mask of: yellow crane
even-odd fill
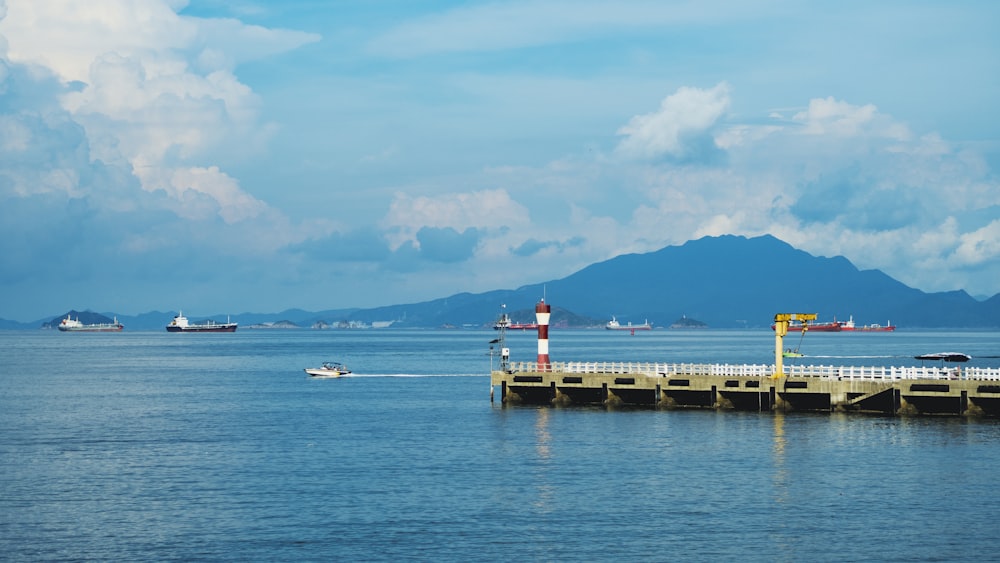
[[[775,372],[771,377],[777,379],[783,377],[783,338],[787,333],[790,322],[794,320],[802,323],[802,330],[806,332],[808,323],[807,322],[817,320],[818,314],[788,313],[775,314],[774,320],[775,342]]]

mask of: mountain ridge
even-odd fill
[[[770,235],[749,238],[735,234],[696,239],[646,253],[623,254],[583,268],[563,278],[508,289],[494,290],[476,294],[465,292],[423,302],[362,309],[334,309],[317,312],[290,309],[277,313],[246,313],[230,316],[242,325],[287,320],[307,327],[318,321],[352,321],[363,322],[394,321],[393,326],[424,329],[445,326],[490,326],[504,305],[509,312],[531,310],[544,294],[552,298],[547,301],[577,323],[601,324],[614,316],[621,322],[649,320],[661,328],[684,316],[696,318],[712,328],[767,328],[776,312],[818,313],[821,320],[845,320],[852,315],[858,324],[890,322],[903,328],[991,328],[1000,326],[1000,294],[979,302],[963,290],[929,293],[907,286],[877,269],[860,270],[844,256],[816,257]],[[120,321],[137,329],[162,329],[174,313],[153,312],[133,317],[117,315]],[[0,328],[36,328],[49,318],[31,324],[0,320]],[[553,325],[561,319],[553,315]]]

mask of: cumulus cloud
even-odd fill
[[[0,26],[0,32],[8,39],[10,60],[40,66],[52,70],[64,81],[89,81],[91,63],[110,53],[142,60],[150,78],[175,75],[196,70],[200,73],[210,73],[217,70],[231,70],[236,63],[290,50],[319,39],[317,35],[298,31],[264,28],[229,19],[211,19],[184,17],[176,12],[188,2],[159,0],[103,0],[98,4],[81,0],[6,0],[7,14]],[[191,68],[194,63],[210,65],[197,69]]]
[[[881,116],[873,104],[858,106],[829,97],[811,100],[806,110],[796,113],[792,118],[803,125],[802,133],[809,135],[822,135],[842,137],[856,137],[860,135],[868,135],[906,141],[911,136],[905,124],[894,122],[886,116]]]
[[[235,180],[223,173],[217,167],[201,168],[175,169],[170,179],[168,191],[180,201],[184,201],[188,193],[193,192],[199,196],[204,196],[216,204],[218,209],[213,211],[228,223],[256,218],[267,210],[267,205],[241,190]],[[189,208],[183,207],[181,213],[190,212]],[[198,218],[197,215],[189,215],[188,218]]]
[[[1000,218],[981,228],[964,234],[959,237],[959,244],[954,253],[955,260],[962,265],[976,264],[1000,260]]]
[[[99,285],[116,288],[128,283],[162,295],[183,276],[188,288],[212,286],[211,276],[245,275],[258,259],[273,259],[275,251],[311,232],[330,233],[330,225],[318,220],[293,225],[282,214],[242,188],[238,180],[211,162],[211,156],[232,147],[250,155],[265,143],[269,125],[259,122],[259,99],[231,72],[236,61],[287,49],[317,38],[308,35],[256,29],[233,21],[223,22],[177,16],[183,2],[111,0],[97,4],[70,0],[7,0],[0,24],[0,266],[6,294],[29,292],[92,299],[93,281],[114,275],[117,283]],[[65,279],[81,280],[72,290],[65,288]],[[245,51],[232,48],[254,42],[259,46]]]
[[[582,246],[585,242],[584,238],[580,236],[575,236],[565,241],[553,240],[543,241],[532,238],[525,241],[512,250],[513,255],[525,257],[536,255],[546,250],[553,249],[557,251],[562,251],[569,248]]]
[[[617,152],[625,157],[648,159],[666,156],[681,158],[693,156],[697,152],[715,144],[710,130],[724,114],[730,104],[728,84],[721,83],[708,90],[684,87],[664,99],[656,112],[636,116],[618,130],[618,134],[625,137],[618,145]]]
[[[468,229],[484,227],[497,229],[528,224],[530,217],[527,208],[513,200],[506,190],[497,189],[462,193],[455,193],[438,196],[412,196],[403,192],[397,193],[381,223],[390,233],[391,247],[396,248],[407,242],[414,244],[419,248],[422,243],[418,234],[423,228],[450,228],[457,232],[464,232]]]
[[[0,179],[0,197],[9,198],[25,197],[36,194],[47,194],[58,193],[65,197],[79,197],[89,193],[89,188],[81,184],[81,178],[85,178],[94,166],[88,158],[86,137],[82,128],[64,115],[57,113],[42,115],[17,111],[0,115],[0,132],[3,136],[0,153]]]
[[[627,97],[616,96],[615,123],[599,114],[601,134],[581,123],[583,154],[532,155],[533,165],[497,153],[479,166],[401,185],[372,174],[340,202],[331,188],[318,220],[292,221],[258,193],[230,163],[248,163],[263,154],[276,128],[262,118],[264,101],[236,73],[241,63],[317,41],[316,35],[182,15],[183,0],[9,0],[0,2],[0,277],[8,294],[49,283],[47,295],[58,294],[60,275],[101,276],[103,270],[129,272],[143,293],[182,286],[171,281],[183,277],[191,295],[219,292],[220,278],[249,288],[259,279],[298,295],[296,282],[326,288],[331,273],[363,277],[370,304],[381,305],[401,287],[432,298],[454,291],[486,290],[555,278],[623,252],[646,252],[706,235],[771,233],[817,255],[843,254],[863,268],[880,268],[905,282],[929,290],[962,288],[986,293],[1000,276],[999,185],[988,161],[972,147],[930,131],[918,131],[866,100],[844,100],[818,93],[793,108],[738,115],[730,113],[745,82],[663,91],[661,103],[635,108]],[[463,6],[400,24],[367,43],[368,50],[389,57],[509,48],[564,42],[620,29],[698,20],[713,10],[694,3],[680,7],[643,2],[611,7],[558,0]],[[401,134],[359,149],[352,159],[386,166],[412,158],[415,143]],[[454,80],[493,103],[504,94],[494,86],[511,78],[487,72]],[[523,73],[518,90],[544,109],[562,96],[536,97],[538,78]],[[548,77],[544,80],[611,91],[590,78]],[[378,224],[361,224],[360,199],[374,203]],[[468,118],[482,107],[461,106],[461,124],[448,132],[471,127]],[[573,116],[597,107],[592,101],[562,109]],[[414,108],[397,99],[390,120]],[[329,180],[330,186],[356,179],[349,172]],[[366,96],[366,76],[349,82]],[[522,139],[531,131],[518,130],[505,140]],[[398,91],[423,94],[410,84]]]
[[[858,105],[825,97],[807,101],[804,109],[776,116],[769,122],[742,122],[728,113],[729,90],[722,84],[710,90],[683,88],[666,96],[657,111],[635,117],[619,129],[626,136],[615,149],[613,159],[597,154],[587,163],[566,159],[534,169],[509,167],[503,170],[504,181],[528,188],[510,193],[521,201],[558,194],[545,202],[545,218],[506,232],[486,231],[473,258],[482,269],[517,260],[566,271],[625,252],[645,252],[707,235],[742,234],[751,236],[770,233],[819,256],[845,255],[861,268],[879,268],[903,282],[930,291],[964,287],[972,292],[989,292],[994,285],[981,272],[1000,272],[1000,259],[995,244],[1000,193],[997,178],[979,155],[955,148],[935,133],[912,134],[907,124],[879,111],[873,104]],[[397,210],[421,209],[408,231],[413,233],[419,223],[446,223],[442,217],[469,216],[456,209],[454,196],[424,199],[416,206],[411,196],[399,196]],[[714,140],[714,151],[724,152],[725,158],[696,149],[702,139]],[[485,216],[471,216],[476,219],[458,223],[455,229],[491,224]],[[613,202],[595,194],[614,194]],[[619,213],[622,206],[630,206],[631,213]]]
[[[178,16],[175,10],[184,3],[159,1],[109,0],[98,5],[77,0],[7,0],[7,14],[0,22],[0,33],[7,39],[9,64],[38,70],[33,75],[58,79],[57,97],[62,116],[84,130],[89,159],[132,169],[145,192],[164,191],[172,199],[167,206],[185,219],[204,218],[208,208],[229,223],[258,217],[267,205],[243,191],[238,182],[215,167],[198,165],[204,154],[234,145],[251,152],[264,143],[269,128],[258,121],[259,99],[231,73],[235,62],[292,48],[317,39],[314,35],[248,26],[232,20],[219,21]],[[26,184],[35,192],[62,188],[54,181]],[[30,81],[41,86],[43,78]]]
[[[822,255],[845,255],[863,268],[879,268],[913,286],[926,279],[926,290],[990,287],[969,275],[970,269],[1000,271],[996,220],[1000,182],[980,156],[953,147],[933,132],[915,136],[908,125],[880,112],[874,104],[857,105],[830,97],[810,100],[806,108],[763,125],[737,122],[727,113],[728,93],[721,85],[710,91],[683,88],[665,98],[658,111],[635,117],[618,132],[625,135],[616,152],[646,158],[643,166],[623,169],[635,187],[647,195],[628,222],[617,226],[644,235],[651,249],[663,244],[675,244],[706,234],[774,234],[805,250]],[[712,134],[716,147],[726,153],[724,162],[692,152],[685,139]],[[680,154],[697,157],[685,160],[656,157]]]

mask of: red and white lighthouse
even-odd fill
[[[551,306],[545,303],[543,298],[536,306],[535,314],[538,327],[538,349],[537,362],[539,371],[551,371],[551,366],[549,356],[548,334]]]

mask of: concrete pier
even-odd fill
[[[1000,368],[920,367],[787,366],[783,366],[783,377],[774,378],[775,365],[616,363],[553,362],[542,365],[532,362],[514,362],[491,374],[491,384],[500,389],[500,400],[506,404],[640,406],[654,408],[696,408],[753,411],[790,411],[875,413],[893,415],[1000,416]]]

